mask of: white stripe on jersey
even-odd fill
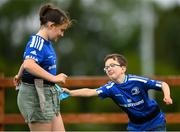
[[[41,39],[41,43],[39,49],[40,52],[43,46],[44,41],[45,40]]]
[[[44,40],[41,38],[37,36],[33,36],[32,39],[32,43],[31,41],[30,47],[34,47],[34,48],[39,50],[40,51],[41,51],[43,46]]]
[[[110,84],[107,84],[106,88],[108,89],[112,87],[115,83],[114,82],[110,82]]]
[[[157,87],[162,87],[162,85],[160,84],[156,84]]]
[[[149,78],[140,76],[134,75],[129,75],[129,78],[137,78],[147,80]]]
[[[38,40],[36,44],[36,47],[35,47],[37,50],[40,42],[40,38],[38,37],[37,36]]]
[[[130,78],[127,80],[132,81],[138,81],[146,83],[148,81],[143,79],[137,78]]]
[[[34,45],[36,36],[33,36],[32,39],[32,43],[31,41],[30,47],[33,47]]]
[[[103,93],[103,91],[101,90],[96,90],[98,94]]]
[[[34,46],[33,46],[35,49],[38,41],[38,37],[36,37],[35,40]]]

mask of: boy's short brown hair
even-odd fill
[[[109,59],[112,59],[118,61],[118,63],[122,66],[128,67],[127,66],[127,60],[124,56],[120,54],[115,53],[113,54],[109,54],[104,58],[104,62],[105,62]]]

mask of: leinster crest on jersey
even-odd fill
[[[131,94],[133,95],[137,95],[141,92],[140,91],[138,87],[134,87],[133,89],[132,87]]]

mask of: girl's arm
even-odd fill
[[[65,81],[67,77],[67,75],[66,75],[62,73],[61,73],[57,75],[56,76],[49,73],[41,67],[34,61],[36,60],[30,59],[25,59],[23,65],[24,69],[33,75],[41,78],[51,82],[57,83],[61,82],[59,83],[65,83]]]

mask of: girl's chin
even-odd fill
[[[58,38],[56,38],[55,37],[54,42],[57,42],[58,40]]]
[[[52,40],[55,42],[57,42],[60,38],[61,37],[57,37]]]

